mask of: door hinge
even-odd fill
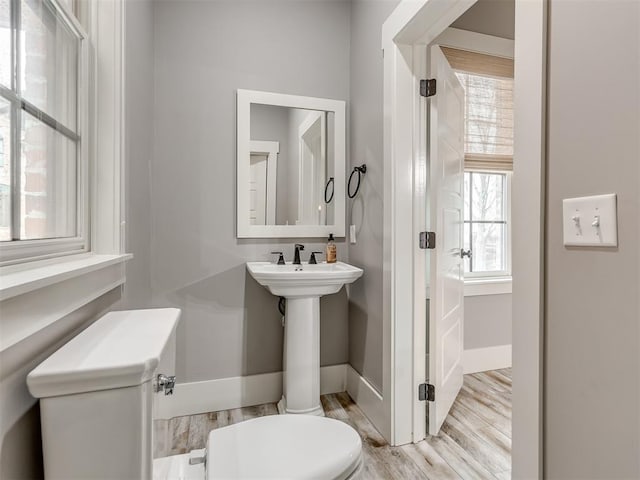
[[[430,97],[436,95],[436,79],[421,79],[420,82],[420,95],[424,97]]]
[[[436,244],[436,232],[431,232],[424,231],[419,233],[419,249],[434,249]]]
[[[418,395],[420,401],[435,401],[435,388],[432,384],[424,383],[418,386]]]

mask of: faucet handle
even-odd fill
[[[324,252],[319,251],[315,251],[313,252],[312,252],[308,263],[311,264],[317,264],[317,261],[315,255],[318,254],[324,254]]]
[[[278,254],[279,256],[277,263],[279,265],[284,265],[285,263],[283,252],[279,251],[273,251],[275,252],[271,252],[271,254]]]

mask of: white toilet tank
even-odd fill
[[[180,314],[180,309],[169,308],[112,312],[102,317],[62,347],[30,373],[26,380],[32,395],[40,400],[45,476],[49,479],[147,479],[152,478],[153,440],[154,399],[168,392],[167,386],[163,387],[158,382],[160,373],[170,378],[175,375],[175,333]]]

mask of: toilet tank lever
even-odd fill
[[[176,375],[171,376],[163,374],[158,374],[157,377],[155,392],[164,391],[165,395],[173,395],[173,390],[175,386],[176,380]]]

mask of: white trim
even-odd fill
[[[345,237],[345,198],[346,138],[346,102],[338,100],[238,89],[237,94],[237,203],[237,230],[236,234],[238,238],[281,238],[326,237],[331,233],[336,237]],[[250,107],[251,103],[334,112],[334,156],[335,216],[333,225],[250,225],[248,216],[243,213],[249,211],[249,190],[243,187],[249,183],[249,162],[239,160],[249,158],[250,128]]]
[[[512,472],[513,478],[543,478],[543,369],[545,278],[544,270],[545,248],[545,173],[546,129],[547,0],[516,0],[515,18],[514,107],[514,163],[512,207],[513,329],[513,410],[512,429],[513,433]]]
[[[68,0],[51,0],[52,4],[59,14],[65,18],[65,19],[71,26],[75,31],[75,33],[83,38],[87,38],[87,34],[85,30],[79,21],[74,14],[72,6]]]
[[[125,251],[124,197],[125,97],[124,81],[125,77],[124,39],[125,10],[123,0],[112,0],[108,2],[93,0],[90,7],[91,22],[90,35],[93,48],[93,67],[91,75],[94,82],[92,119],[93,117],[92,142],[92,167],[91,190],[93,202],[91,207],[91,251],[104,254],[118,254]]]
[[[79,275],[57,280],[47,286],[5,299],[1,303],[1,312],[0,325],[2,333],[0,337],[0,355],[28,338],[35,335],[104,294],[121,285],[125,282],[125,270],[124,263],[120,261]]]
[[[131,254],[119,255],[80,254],[72,257],[30,263],[26,269],[23,265],[4,267],[0,268],[0,301],[46,287],[65,280],[87,274],[92,272],[118,263],[122,263],[132,258]]]
[[[407,216],[406,208],[416,208],[407,196],[414,200],[425,193],[415,188],[416,176],[425,161],[422,150],[415,152],[408,146],[421,144],[413,138],[425,126],[416,121],[420,107],[416,97],[418,74],[424,74],[422,58],[413,57],[420,52],[420,45],[428,45],[472,4],[474,0],[402,0],[384,24],[382,30],[384,57],[384,174],[383,289],[383,383],[384,414],[383,424],[377,427],[393,445],[419,440],[424,430],[424,403],[416,401],[415,388],[419,381],[420,366],[425,357],[424,339],[414,337],[414,316],[421,312],[414,307],[420,302],[413,296],[416,273],[422,263],[415,255],[415,230],[424,226],[419,224],[410,229],[399,221]],[[544,216],[544,163],[546,32],[546,2],[542,0],[516,0],[515,77],[515,127],[516,131],[513,215],[514,221],[514,306],[514,369],[513,478],[542,478],[542,388]],[[534,219],[532,227],[524,225]],[[423,318],[416,318],[416,322],[425,322]]]
[[[435,40],[437,44],[477,53],[513,59],[514,57],[514,41],[509,39],[449,27]]]
[[[86,237],[75,237],[71,238],[61,238],[26,240],[18,240],[7,242],[3,242],[0,246],[0,268],[5,266],[22,264],[57,257],[68,255],[73,255],[87,251],[87,241]],[[79,167],[82,167],[81,162],[79,162]],[[81,204],[77,208],[82,209]]]
[[[464,350],[463,355],[463,373],[467,374],[512,367],[512,345],[500,345],[496,346],[488,347]]]
[[[158,403],[157,418],[167,418],[239,408],[249,406],[278,402],[282,396],[282,371],[264,374],[225,378],[213,380],[177,384],[173,396],[163,397]],[[347,371],[347,364],[320,367],[320,381],[321,395],[346,391]]]
[[[464,296],[466,297],[490,295],[511,294],[512,292],[512,277],[505,277],[491,278],[483,277],[485,278],[471,279],[465,279],[464,286]]]
[[[346,391],[374,426],[384,424],[385,420],[384,402],[383,398],[375,388],[350,365],[347,365],[347,370]]]
[[[502,271],[486,272],[465,272],[465,286],[468,281],[472,282],[476,280],[490,282],[494,279],[498,279],[507,277],[511,279],[513,250],[512,245],[512,233],[513,229],[512,222],[512,209],[511,205],[512,199],[512,172],[505,172],[486,170],[470,172],[468,173],[492,173],[505,175],[506,182],[504,196],[504,206],[506,222],[505,226],[506,248],[506,270]],[[466,287],[465,294],[466,296]]]

